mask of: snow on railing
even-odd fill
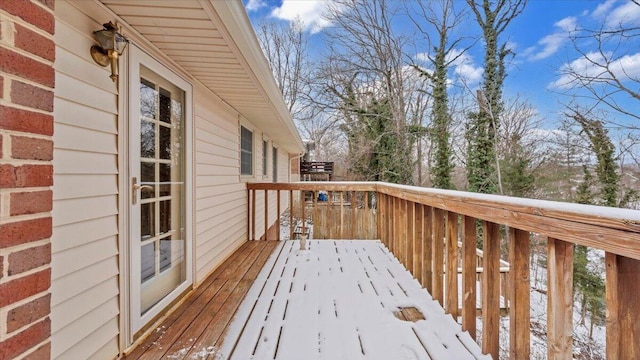
[[[248,226],[250,239],[257,239],[257,233],[264,239],[279,240],[279,232],[265,231],[271,223],[280,224],[280,214],[287,208],[313,223],[314,238],[353,239],[361,238],[380,239],[414,276],[451,315],[461,320],[462,326],[474,339],[476,335],[476,311],[477,243],[482,243],[481,306],[483,352],[499,359],[501,274],[500,244],[504,239],[508,244],[509,275],[508,279],[510,358],[525,359],[530,357],[530,240],[533,235],[546,237],[548,295],[547,312],[547,352],[549,360],[573,358],[573,248],[575,244],[605,251],[606,273],[606,354],[609,359],[640,359],[640,309],[638,298],[640,291],[640,211],[434,189],[375,182],[305,182],[300,183],[264,183],[248,184]],[[458,289],[458,267],[461,267],[462,299],[457,291],[446,292],[446,289]],[[256,210],[259,197],[264,218]],[[303,221],[302,233],[307,233],[307,221]],[[270,192],[275,194],[277,211],[273,211],[275,197],[269,197]],[[327,191],[329,202],[318,194]]]

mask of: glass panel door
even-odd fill
[[[184,222],[185,214],[184,107],[185,92],[145,67],[141,65],[139,83],[139,107],[139,143],[131,145],[139,147],[139,157],[135,160],[139,165],[139,170],[133,173],[134,206],[138,206],[138,219],[134,219],[133,224],[139,223],[138,240],[134,244],[139,247],[139,258],[139,316],[143,316],[159,302],[187,280],[185,226]]]

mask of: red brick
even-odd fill
[[[49,360],[51,357],[51,344],[52,343],[48,342],[47,343],[43,345],[35,351],[24,357],[22,360]]]
[[[21,109],[13,108],[0,105],[0,128],[3,129],[37,134],[46,135],[53,135],[53,116]]]
[[[54,87],[55,79],[54,70],[52,66],[5,48],[0,48],[0,67],[6,72],[38,83],[50,87]]]
[[[14,80],[11,84],[11,102],[36,109],[53,112],[53,105],[54,97],[53,91],[48,90]]]
[[[26,304],[17,307],[9,311],[7,315],[7,332],[10,333],[29,324],[33,323],[42,318],[46,317],[50,312],[50,301],[51,295],[47,293],[46,295],[36,299]]]
[[[13,359],[31,349],[47,339],[51,336],[51,323],[49,318],[47,318],[15,335],[6,339],[0,343],[0,354],[2,354],[4,359]]]
[[[51,282],[51,269],[49,268],[44,270],[0,284],[0,308],[17,302],[26,298],[48,290]]]
[[[4,98],[4,77],[2,76],[0,76],[0,98]],[[0,35],[0,40],[1,38],[1,33]]]
[[[16,186],[16,181],[15,170],[14,166],[7,164],[0,164],[0,188],[12,188]]]
[[[43,30],[44,30],[51,34],[54,34],[55,23],[53,14],[28,0],[6,0],[0,1],[0,8],[10,13],[19,17],[27,22],[36,26]]]
[[[12,136],[11,147],[11,158],[16,159],[41,160],[53,160],[53,142],[50,140],[17,136]]]
[[[0,224],[0,249],[27,243],[51,237],[52,231],[52,221],[51,217],[37,219],[27,220],[17,222]]]
[[[2,136],[0,133],[0,157],[1,159],[3,155],[2,148]]]
[[[52,39],[47,38],[33,31],[18,24],[15,25],[16,33],[14,43],[16,47],[29,52],[30,53],[53,62],[55,59],[55,45]]]
[[[8,259],[8,275],[10,276],[22,273],[39,267],[51,263],[51,245],[48,244],[40,246],[26,249],[13,253],[9,254]]]
[[[51,211],[52,209],[52,191],[48,190],[46,191],[28,192],[12,193],[10,196],[10,216],[32,214]]]
[[[4,272],[4,259],[1,255],[0,257],[0,279],[2,279]]]
[[[38,0],[38,1],[52,10],[55,10],[55,0]]]
[[[50,165],[24,165],[15,168],[16,187],[36,187],[49,186],[53,185],[53,167]]]

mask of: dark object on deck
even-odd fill
[[[300,166],[300,171],[301,177],[303,181],[333,181],[334,163],[332,162],[301,161]]]

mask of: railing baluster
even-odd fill
[[[408,231],[407,220],[407,201],[400,199],[400,221],[399,225],[401,245],[400,246],[400,252],[401,262],[407,269],[408,263],[408,259],[407,255],[409,243]]]
[[[415,234],[415,203],[411,201],[407,201],[406,214],[407,241],[406,254],[406,268],[415,275],[413,272],[415,259],[414,258]]]
[[[280,190],[276,190],[277,202],[277,208],[276,233],[276,240],[279,241],[281,240],[280,232],[281,214],[281,195]]]
[[[350,205],[351,203],[351,222],[352,228],[351,239],[356,239],[358,238],[357,225],[357,202],[356,193],[352,191],[350,194],[351,198]]]
[[[476,271],[477,261],[477,240],[476,219],[468,216],[463,216],[462,252],[463,256],[462,267],[462,329],[468,331],[472,338],[476,340],[476,327],[477,275]]]
[[[495,359],[499,359],[499,334],[500,286],[499,282],[500,278],[500,236],[499,225],[491,222],[484,221],[483,224],[483,256],[482,309],[482,350],[484,354],[489,354]]]
[[[509,258],[510,268],[509,272],[510,282],[509,294],[510,304],[510,320],[510,357],[513,359],[528,359],[530,355],[530,267],[529,260],[530,246],[529,233],[525,231],[513,228],[509,228]]]
[[[446,271],[446,282],[445,291],[446,297],[446,311],[452,315],[454,319],[457,319],[458,313],[458,247],[458,213],[447,212],[446,217]]]
[[[433,219],[433,208],[429,206],[424,206],[424,231],[423,252],[423,287],[433,295]]]
[[[289,210],[290,214],[289,219],[289,235],[290,233],[289,239],[293,241],[294,225],[294,207],[293,194],[293,190],[289,190]]]
[[[252,227],[252,233],[251,240],[255,240],[256,238],[256,190],[252,190],[252,217],[251,215],[252,220],[252,224],[251,229]]]
[[[302,226],[302,234],[307,234],[306,225],[306,192],[304,191],[300,191],[301,216]]]
[[[607,252],[605,256],[606,266],[606,290],[607,316],[606,323],[607,359],[640,359],[640,305],[638,298],[640,291],[640,260],[633,259],[612,254]]]
[[[443,283],[444,261],[444,229],[445,223],[444,214],[444,210],[437,208],[433,208],[433,215],[432,230],[433,236],[432,249],[433,255],[432,259],[433,263],[433,275],[432,286],[433,284],[432,294],[433,298],[439,302],[441,306],[444,306],[443,297]]]
[[[547,314],[547,325],[548,359],[552,360],[557,359],[568,359],[572,358],[572,336],[573,324],[572,320],[573,310],[573,270],[574,246],[570,243],[552,238],[548,238],[547,243],[547,275],[548,279]]]
[[[269,225],[268,216],[268,190],[264,190],[264,240],[268,240]]]
[[[420,284],[424,284],[423,281],[423,254],[424,232],[424,206],[418,203],[414,203],[414,221],[415,225],[414,248],[413,247],[414,261],[413,274]]]
[[[339,192],[340,196],[340,200],[339,205],[340,212],[339,229],[339,237],[340,239],[344,239],[344,201],[343,195],[344,193],[345,192],[341,191]]]

